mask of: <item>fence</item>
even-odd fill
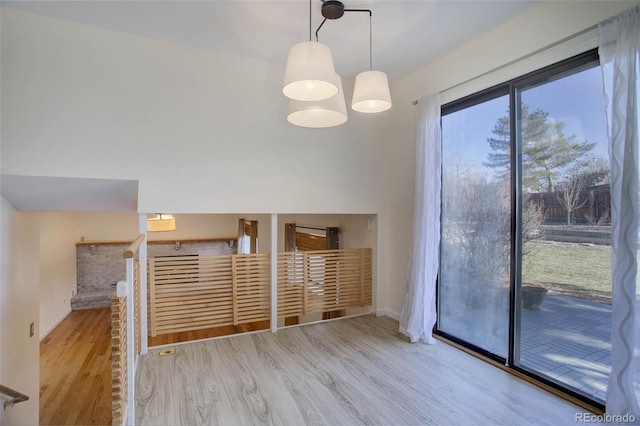
[[[608,223],[610,220],[611,199],[609,185],[601,185],[596,187],[583,190],[577,194],[575,205],[580,207],[571,212],[571,223],[580,224],[591,224]],[[567,224],[567,210],[562,205],[560,201],[563,194],[562,190],[552,192],[530,193],[527,197],[525,203],[536,204],[543,209],[544,221],[547,224]]]

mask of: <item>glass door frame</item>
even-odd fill
[[[434,327],[434,333],[490,360],[498,362],[507,368],[598,409],[604,410],[604,404],[544,377],[531,370],[523,368],[515,362],[520,359],[520,349],[519,332],[521,328],[521,304],[522,268],[522,222],[523,212],[521,128],[522,124],[520,106],[522,91],[592,67],[599,66],[599,56],[596,48],[493,87],[449,103],[441,107],[442,116],[447,115],[501,96],[509,94],[510,128],[510,177],[511,185],[510,270],[508,342],[508,355],[506,359],[457,337],[439,330],[437,321]],[[439,296],[438,284],[436,284],[437,311],[439,316],[441,300]]]

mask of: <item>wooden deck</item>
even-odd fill
[[[539,310],[522,309],[521,354],[521,363],[523,367],[535,370],[553,380],[567,385],[602,403],[606,402],[606,393],[611,364],[611,323],[612,309],[611,305],[572,297],[548,294]]]

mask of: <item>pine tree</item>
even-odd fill
[[[596,144],[587,141],[581,142],[576,142],[576,135],[565,135],[565,123],[555,121],[549,118],[549,114],[541,109],[537,109],[530,113],[527,104],[522,104],[521,114],[522,148],[522,166],[523,186],[533,191],[553,191],[560,177],[569,174],[575,174],[590,166],[585,154],[592,150]],[[505,177],[509,174],[510,166],[510,119],[508,114],[498,119],[492,131],[494,136],[487,139],[492,151],[484,165],[495,169],[497,177]]]

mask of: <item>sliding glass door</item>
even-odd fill
[[[443,156],[441,269],[439,274],[437,332],[522,372],[596,405],[604,404],[610,365],[611,294],[610,271],[610,216],[609,172],[600,71],[596,52],[590,52],[443,107],[442,122]]]
[[[605,403],[608,377],[611,369],[610,342],[611,319],[610,204],[608,156],[599,64],[591,62],[560,73],[549,73],[524,83],[518,94],[521,125],[519,131],[521,154],[522,241],[521,310],[514,364],[601,403]]]
[[[438,326],[440,331],[506,360],[508,353],[509,314],[509,280],[511,244],[510,229],[511,225],[510,174],[509,152],[497,160],[503,163],[504,169],[497,173],[486,163],[492,151],[484,135],[491,135],[494,124],[506,114],[509,108],[509,96],[502,91],[490,94],[481,102],[461,108],[442,117],[443,151],[442,192],[442,228],[441,261],[439,280],[439,311]],[[506,133],[497,136],[508,149],[509,129],[507,124]]]

